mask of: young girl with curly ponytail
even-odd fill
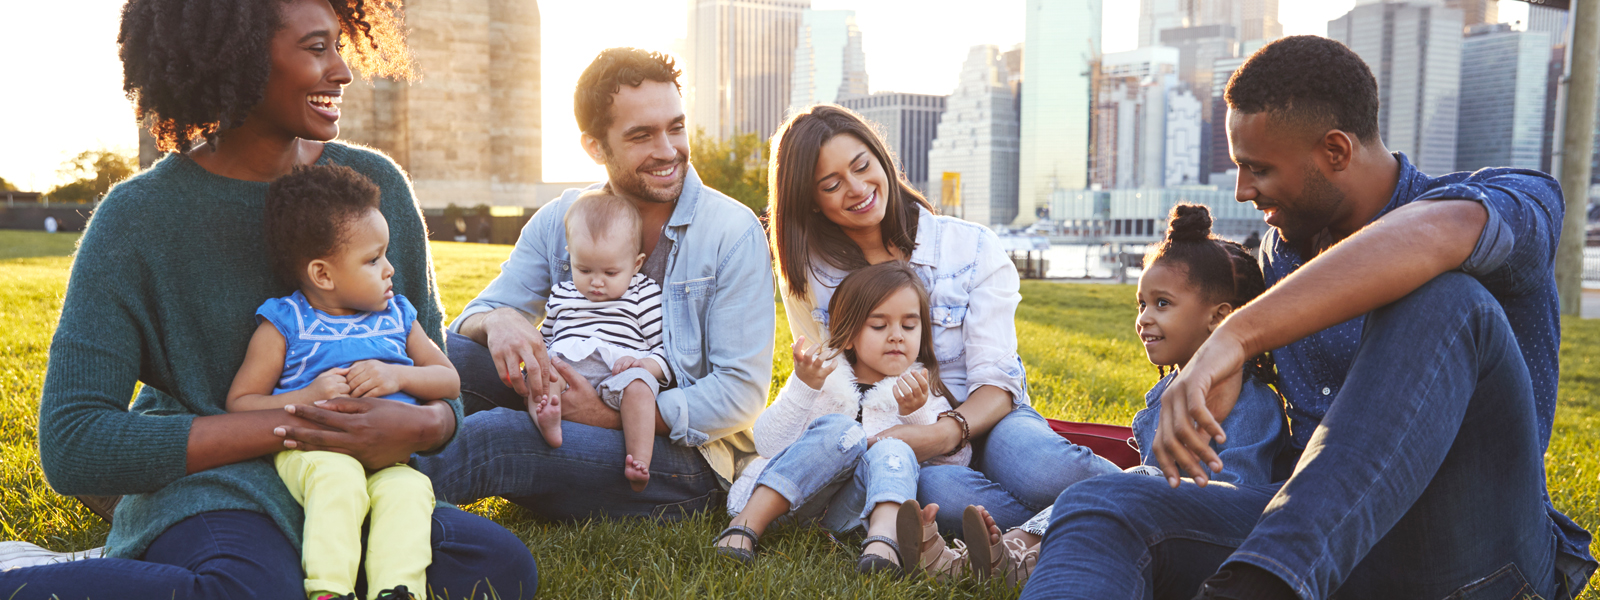
[[[1135,326],[1148,359],[1156,366],[1161,379],[1145,396],[1147,406],[1136,414],[1131,424],[1143,464],[1128,470],[1133,473],[1161,476],[1152,450],[1161,412],[1160,397],[1177,374],[1225,317],[1265,291],[1264,275],[1253,257],[1240,244],[1214,236],[1208,207],[1181,203],[1172,209],[1165,238],[1147,253],[1138,286]],[[1239,400],[1223,425],[1227,442],[1212,444],[1227,469],[1210,475],[1210,481],[1244,485],[1265,484],[1273,480],[1274,460],[1287,439],[1287,425],[1282,399],[1271,386],[1278,381],[1270,355],[1265,353],[1247,361]],[[1049,523],[1050,509],[1002,536],[984,507],[967,508],[962,531],[974,574],[980,579],[1000,575],[1016,586],[1025,582],[1037,560],[1038,546]]]

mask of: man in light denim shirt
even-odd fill
[[[589,385],[566,364],[550,361],[537,327],[553,287],[572,279],[563,219],[581,190],[572,189],[539,210],[525,227],[502,271],[451,325],[447,349],[462,378],[463,401],[469,414],[447,452],[418,459],[418,467],[433,479],[438,496],[460,504],[500,495],[548,519],[570,519],[602,515],[675,517],[705,508],[755,453],[749,430],[766,404],[770,382],[775,315],[771,263],[762,226],[749,208],[704,185],[688,163],[689,149],[676,68],[667,56],[622,48],[603,51],[579,79],[575,103],[584,149],[609,172],[606,188],[636,204],[643,218],[645,264],[641,271],[662,286],[663,341],[676,385],[657,395],[656,439],[649,487],[635,494],[622,474],[625,454],[619,413],[603,404]],[[558,449],[545,444],[526,408],[553,390],[552,369],[572,386],[561,394],[564,440]]]

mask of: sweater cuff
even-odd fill
[[[455,424],[452,436],[442,444],[431,450],[415,453],[420,456],[431,456],[436,455],[444,451],[460,435],[464,417],[464,410],[462,402],[459,397],[443,400],[451,408]]]

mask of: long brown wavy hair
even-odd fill
[[[845,348],[863,328],[873,311],[889,297],[903,288],[913,289],[918,296],[921,327],[920,345],[916,359],[927,370],[931,393],[950,399],[952,395],[939,376],[939,367],[933,345],[929,295],[914,271],[903,261],[889,261],[855,270],[842,281],[829,303],[829,332],[828,347],[840,351],[852,367],[857,359],[854,350]]]
[[[885,215],[880,225],[886,248],[892,246],[909,258],[914,250],[919,206],[935,213],[934,207],[907,182],[884,141],[868,122],[851,110],[833,104],[819,104],[792,116],[774,134],[769,170],[771,217],[769,231],[771,245],[778,264],[778,275],[789,291],[802,298],[807,298],[807,270],[813,256],[841,270],[853,271],[869,265],[862,251],[839,227],[816,210],[814,174],[820,150],[827,141],[840,134],[852,135],[864,143],[890,176],[891,184],[885,194]]]

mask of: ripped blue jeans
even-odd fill
[[[845,414],[830,414],[812,420],[802,437],[771,459],[757,480],[757,485],[771,488],[790,502],[791,510],[783,519],[803,521],[818,520],[823,527],[838,533],[846,533],[864,525],[873,507],[882,502],[900,503],[916,497],[919,468],[914,452],[905,442],[895,439],[884,439],[870,445],[861,425]]]

